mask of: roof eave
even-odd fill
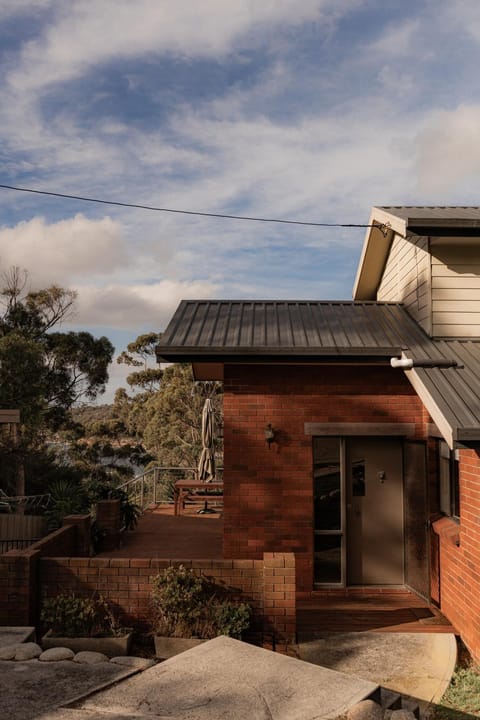
[[[403,220],[374,206],[371,213],[355,280],[353,291],[353,299],[362,301],[375,300],[378,286],[384,269],[393,238],[395,233],[405,236],[407,227],[407,223]]]
[[[437,403],[431,392],[422,380],[421,373],[414,368],[405,371],[406,376],[433,420],[440,433],[452,450],[461,445],[478,445],[480,442],[480,426],[466,427],[462,427],[448,418],[446,414]]]
[[[391,357],[401,353],[402,348],[398,347],[352,348],[283,348],[251,347],[230,349],[226,348],[176,347],[157,347],[156,354],[157,362],[232,362],[236,363],[247,362],[252,363],[277,362],[299,362],[357,362],[382,361],[389,362]]]

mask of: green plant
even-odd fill
[[[453,676],[450,684],[440,702],[439,706],[435,708],[434,718],[437,720],[460,720],[463,718],[471,718],[473,713],[476,717],[480,709],[479,703],[480,691],[480,668],[470,665],[467,667],[457,669]]]
[[[72,479],[57,477],[48,486],[48,491],[51,497],[51,502],[49,507],[45,514],[47,521],[48,530],[55,530],[61,526],[63,518],[68,515],[81,513],[87,511],[88,507],[88,502],[84,491],[81,485]]]
[[[212,604],[214,623],[218,634],[239,638],[244,630],[248,628],[251,620],[251,607],[246,603],[236,603],[226,600]]]
[[[41,621],[44,626],[52,631],[52,635],[60,637],[84,637],[117,636],[123,633],[113,612],[107,601],[100,594],[88,598],[80,597],[73,593],[69,594],[60,594],[54,597],[45,599],[42,604],[41,615]]]
[[[141,515],[141,508],[136,504],[131,501],[127,493],[120,488],[116,487],[109,481],[103,479],[101,480],[90,480],[85,485],[86,489],[91,505],[93,505],[100,500],[112,499],[116,499],[120,500],[120,504],[122,523],[126,530],[133,530],[137,525],[139,516]]]
[[[153,579],[152,596],[152,629],[155,634],[176,637],[193,637],[208,639],[221,635],[240,637],[242,632],[249,627],[252,613],[250,605],[243,602],[236,602],[225,597],[226,588],[219,586],[203,575],[198,575],[192,570],[182,565],[176,567],[170,567],[161,572]]]

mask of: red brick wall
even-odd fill
[[[384,367],[284,366],[232,365],[225,368],[224,399],[224,557],[262,558],[264,552],[292,552],[296,554],[297,588],[300,592],[311,591],[313,582],[313,565],[312,441],[304,432],[304,422],[416,422],[418,437],[423,437],[427,416],[421,403],[403,373]],[[278,441],[269,450],[264,437],[264,429],[269,422],[278,433]]]
[[[480,663],[480,454],[476,451],[463,449],[460,453],[460,505],[461,521],[460,526],[447,517],[434,523],[434,528],[439,537],[440,553],[440,604],[442,612],[446,615],[460,633],[463,639],[476,661]]]
[[[36,625],[38,621],[38,565],[40,557],[47,557],[53,555],[76,555],[88,553],[89,547],[89,538],[90,520],[89,515],[83,516],[69,516],[64,519],[65,526],[48,535],[24,550],[12,550],[0,556],[0,625]]]
[[[13,551],[0,556],[0,625],[21,626],[36,625],[37,572],[37,564],[40,552],[26,548],[25,550]]]
[[[285,650],[287,645],[295,641],[296,623],[295,588],[295,556],[269,553],[263,560],[233,560],[177,561],[150,559],[96,558],[41,558],[39,562],[39,596],[43,598],[71,591],[86,595],[96,592],[101,593],[117,611],[123,624],[145,630],[148,625],[150,595],[152,578],[163,568],[181,563],[238,590],[244,600],[250,602],[254,609],[254,631],[261,633],[268,644],[272,637],[277,650]]]

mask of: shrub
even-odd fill
[[[82,637],[117,636],[124,633],[106,600],[100,595],[96,595],[89,598],[83,598],[72,593],[70,594],[62,594],[43,600],[41,612],[41,621],[44,626],[51,630],[53,636],[62,637]]]
[[[252,613],[250,605],[243,602],[237,602],[225,597],[227,589],[214,583],[204,575],[198,575],[192,570],[181,565],[177,567],[170,567],[161,572],[153,579],[152,598],[152,630],[154,634],[166,636],[208,639],[221,635],[227,635],[238,638],[249,627]]]

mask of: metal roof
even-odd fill
[[[433,350],[431,340],[398,303],[360,302],[277,301],[213,301],[182,301],[157,346],[157,356],[172,361],[209,359],[220,361],[242,357],[254,357],[258,361],[267,358],[301,359],[368,356],[388,358],[407,347],[423,354]]]
[[[460,340],[445,341],[441,340],[432,340],[435,350],[436,357],[442,356],[446,359],[456,361],[465,367],[455,368],[427,368],[415,367],[405,373],[416,390],[442,434],[452,448],[459,443],[467,444],[480,442],[480,341]],[[406,353],[413,357],[413,352]]]
[[[425,226],[432,227],[436,226],[443,227],[480,227],[480,206],[376,206],[374,210],[378,209],[395,217],[405,221],[406,227],[420,227]]]
[[[416,361],[429,360],[459,362],[464,368],[424,368],[416,366],[405,373],[451,448],[460,443],[480,443],[480,342],[434,340],[411,318],[401,304],[374,302],[262,301],[187,300],[181,302],[156,348],[158,360],[209,364],[232,362],[384,362],[402,352]]]

